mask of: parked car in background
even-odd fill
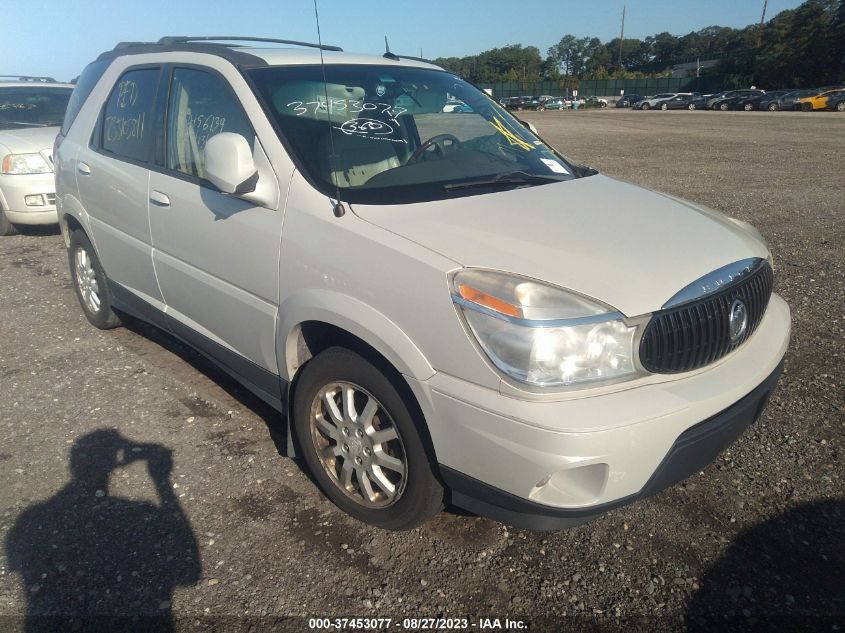
[[[680,94],[670,99],[662,101],[659,105],[660,110],[686,109],[690,110],[705,109],[706,103],[703,97],[697,94]]]
[[[118,327],[122,311],[165,329],[203,353],[273,408],[315,481],[337,506],[362,522],[393,530],[417,527],[447,503],[524,528],[557,529],[578,524],[620,505],[647,496],[698,472],[759,417],[781,373],[790,333],[790,308],[773,290],[772,255],[756,228],[707,208],[602,175],[569,161],[476,88],[440,67],[412,59],[351,55],[333,48],[324,63],[322,50],[213,45],[173,36],[154,44],[130,43],[99,56],[80,76],[81,107],[71,108],[56,144],[56,174],[62,231],[80,308],[94,328]],[[472,106],[473,114],[442,113],[448,95]],[[77,362],[82,372],[95,362],[87,356]],[[319,108],[328,100],[348,107]]]
[[[500,100],[501,105],[505,108],[509,110],[519,110],[522,103],[522,97],[507,97]]]
[[[583,107],[601,108],[605,108],[608,104],[607,100],[594,96],[584,97]]]
[[[778,99],[778,110],[795,110],[800,103],[801,98],[812,96],[818,93],[818,91],[813,89],[800,89],[787,93]]]
[[[818,110],[824,110],[828,108],[828,99],[831,97],[836,97],[842,94],[845,90],[840,89],[829,90],[821,91],[814,95],[799,98],[796,108],[806,112]]]
[[[571,104],[568,103],[565,99],[561,98],[553,98],[549,100],[544,102],[544,106],[546,110],[561,110],[571,108]]]
[[[757,110],[777,111],[779,108],[778,103],[780,98],[793,91],[794,90],[776,90],[774,91],[768,91],[757,99],[756,97],[751,99],[752,102],[756,100],[755,106]]]
[[[845,92],[839,92],[838,94],[828,97],[827,105],[830,110],[838,112],[845,112]]]
[[[659,106],[664,101],[672,98],[678,95],[680,93],[661,93],[650,97],[647,97],[633,105],[633,109],[645,110],[649,110]]]
[[[764,94],[763,90],[750,89],[748,90],[739,90],[731,91],[718,98],[712,98],[706,102],[709,109],[725,111],[731,110],[740,109],[739,104],[745,100],[755,98]]]
[[[73,89],[72,85],[57,82],[51,78],[33,77],[0,78],[0,236],[15,234],[17,225],[37,225],[54,224],[58,222],[56,209],[52,149]]]
[[[634,93],[622,95],[615,103],[615,107],[620,108],[628,107],[632,107],[636,103],[644,99],[645,97],[641,95]]]

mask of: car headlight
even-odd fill
[[[35,153],[28,153],[24,154],[11,154],[4,156],[0,165],[0,173],[10,175],[39,174],[50,173],[54,170],[51,167],[41,154]]]
[[[638,372],[634,359],[634,342],[637,328],[626,325],[622,314],[596,301],[545,283],[511,274],[479,269],[463,269],[452,276],[452,297],[481,347],[494,365],[509,377],[535,387],[561,387],[579,384],[621,380],[634,377]]]

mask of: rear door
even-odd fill
[[[279,287],[279,255],[283,214],[279,207],[279,189],[275,174],[251,123],[228,81],[213,69],[194,66],[175,66],[170,69],[166,113],[163,121],[164,143],[149,181],[150,220],[156,272],[173,330],[232,369],[262,392],[277,392],[272,376],[277,373],[275,342]],[[203,150],[209,138],[224,131],[240,134],[248,140],[259,169],[259,185],[265,193],[263,204],[219,192],[205,177]]]
[[[144,66],[127,69],[115,83],[100,115],[89,145],[80,147],[76,160],[76,177],[81,201],[89,216],[93,240],[105,271],[110,280],[121,285],[155,306],[163,308],[162,296],[156,282],[151,253],[152,249],[148,214],[147,195],[153,146],[155,106],[160,74],[160,66]]]

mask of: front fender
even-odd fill
[[[276,342],[278,365],[283,379],[291,381],[298,368],[297,344],[301,324],[308,321],[323,322],[342,329],[359,338],[378,351],[401,373],[419,380],[427,380],[435,374],[434,369],[414,342],[387,316],[360,300],[336,291],[317,289],[310,289],[298,292],[284,300],[280,307]]]

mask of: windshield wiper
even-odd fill
[[[487,187],[496,187],[500,186],[504,187],[513,186],[544,184],[554,182],[562,182],[562,179],[553,176],[537,175],[529,174],[522,171],[516,171],[501,174],[491,179],[483,179],[468,181],[457,183],[450,183],[443,186],[443,191],[453,191],[467,189]]]

